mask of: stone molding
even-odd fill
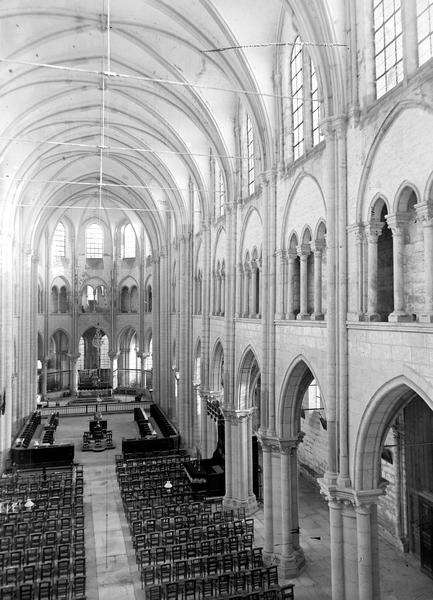
[[[251,418],[254,413],[257,409],[255,406],[249,409],[243,409],[227,408],[222,406],[221,408],[225,419],[227,421],[234,425],[237,425]]]
[[[370,507],[378,502],[378,499],[386,493],[386,487],[388,483],[384,480],[377,489],[367,490],[355,490],[352,488],[341,488],[336,485],[328,484],[324,478],[318,480],[320,488],[320,492],[332,507],[337,508],[342,508],[351,506],[352,508],[365,510],[361,507]]]

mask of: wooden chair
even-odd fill
[[[86,577],[84,576],[79,576],[74,578],[73,590],[74,596],[74,600],[86,600]]]
[[[281,587],[280,592],[281,596],[281,600],[294,600],[295,596],[294,595],[294,584],[288,584]]]
[[[187,579],[184,583],[183,596],[183,600],[196,600],[198,591],[197,590],[197,583],[196,579]]]
[[[39,583],[38,590],[38,600],[51,600],[52,596],[52,585],[51,581],[42,581]]]
[[[69,600],[69,580],[65,579],[58,579],[56,580],[55,589],[55,596],[56,600]]]
[[[19,592],[18,596],[19,600],[34,600],[34,588],[32,583],[22,583],[19,588]]]
[[[163,600],[163,591],[160,585],[155,585],[157,586],[153,586],[146,588],[145,597],[146,600]]]

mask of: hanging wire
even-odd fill
[[[17,182],[49,183],[52,183],[64,185],[75,185],[85,187],[92,187],[99,186],[99,180],[92,182],[82,182],[78,181],[49,179],[45,180],[41,179],[25,178],[14,178],[6,176],[4,177],[0,177],[0,181]],[[128,184],[110,183],[106,181],[102,183],[103,187],[121,188],[132,189],[138,189],[166,191],[181,191],[188,192],[190,188],[182,188],[177,186],[173,187],[167,186],[158,186],[139,184]],[[205,188],[196,188],[197,191],[204,193],[208,193],[209,190]]]
[[[224,88],[217,86],[210,86],[189,82],[180,81],[168,79],[128,74],[111,71],[103,71],[60,65],[55,65],[47,63],[42,63],[30,61],[22,61],[15,59],[0,58],[0,62],[11,63],[27,66],[32,66],[40,68],[46,68],[86,74],[92,74],[97,76],[104,75],[111,78],[117,78],[164,84],[202,90],[216,91],[239,94],[281,99],[316,102],[323,103],[323,99],[313,99],[309,97],[297,96],[282,94],[278,94],[235,88]]]
[[[344,47],[349,49],[348,45],[343,43],[325,42],[318,43],[316,42],[309,42],[295,41],[293,42],[269,42],[246,44],[240,45],[236,45],[224,47],[204,50],[200,50],[201,53],[214,53],[221,52],[238,49],[257,48],[275,47],[294,46],[303,46],[330,47]]]
[[[106,145],[103,149],[109,152],[129,151],[132,152],[148,153],[156,155],[163,154],[178,156],[191,156],[209,158],[209,153],[185,152],[166,150],[156,150],[143,147],[138,147],[116,146]],[[0,140],[32,144],[74,147],[91,149],[95,150],[99,149],[98,144],[89,144],[77,142],[67,142],[44,140],[33,140],[25,138],[15,137],[0,136]],[[212,153],[212,158],[241,159],[242,156],[223,154],[218,154]]]

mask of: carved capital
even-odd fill
[[[407,213],[396,213],[394,214],[390,214],[386,216],[386,220],[389,227],[392,230],[393,236],[405,235],[406,229],[408,224],[410,220],[410,215]]]
[[[431,224],[433,221],[433,202],[424,202],[422,203],[417,203],[415,206],[417,217],[423,224]]]
[[[264,434],[259,433],[258,431],[257,437],[260,444],[262,448],[263,452],[272,452],[275,447],[279,447],[279,440],[276,438],[272,437],[268,437]]]
[[[377,243],[379,237],[382,232],[383,226],[384,228],[384,223],[379,221],[374,221],[367,224],[365,228],[366,238],[367,236],[368,243],[373,243],[373,244]]]
[[[303,256],[308,256],[311,252],[311,247],[309,243],[304,243],[297,246],[297,252],[298,256],[302,257]]]
[[[361,244],[364,239],[365,235],[365,229],[363,224],[356,223],[356,224],[347,227],[347,232],[350,234],[354,234],[356,242]]]
[[[305,432],[300,431],[296,438],[288,439],[279,441],[279,454],[286,454],[293,455],[302,441],[305,436]]]
[[[316,256],[321,256],[326,247],[326,244],[324,240],[317,240],[311,243],[311,250],[314,254]]]

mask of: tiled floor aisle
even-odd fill
[[[144,600],[144,595],[140,585],[139,575],[124,513],[114,469],[114,455],[121,452],[121,438],[136,436],[131,414],[108,415],[108,427],[113,430],[113,439],[118,447],[114,450],[98,453],[81,453],[82,432],[88,430],[89,417],[70,417],[61,419],[61,436],[66,440],[75,443],[75,459],[84,465],[84,495],[87,535],[86,539],[87,581],[87,600]],[[327,504],[313,486],[301,478],[299,503],[300,512],[301,543],[306,556],[306,567],[294,582],[296,587],[295,600],[331,600],[329,533]],[[381,600],[433,600],[433,582],[419,571],[417,564],[382,540],[380,546],[381,568]],[[260,508],[255,515],[256,523],[255,545],[263,545],[263,512]]]

